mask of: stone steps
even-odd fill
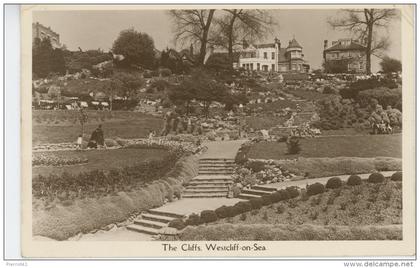
[[[251,189],[246,189],[241,192],[238,197],[238,198],[250,200],[250,199],[257,198],[274,193],[278,189],[274,188],[256,185],[254,186],[252,186]]]
[[[227,192],[213,193],[192,193],[186,194],[181,197],[185,198],[218,198],[227,197],[228,192],[226,191]]]
[[[216,158],[203,158],[199,160],[199,170],[198,175],[190,181],[185,190],[182,196],[184,198],[210,198],[227,197],[229,188],[227,187],[232,184],[233,181],[230,175],[232,174],[236,165],[235,164],[234,159]]]
[[[170,222],[175,219],[184,217],[185,216],[180,214],[164,211],[153,209],[151,209],[146,212],[141,214],[139,217],[134,220],[133,224],[127,226],[127,229],[138,232],[154,235],[158,234],[167,227]]]

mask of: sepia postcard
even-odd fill
[[[21,9],[21,86],[22,256],[33,258],[214,258],[357,257],[410,256],[415,255],[415,178],[415,5],[23,5]]]

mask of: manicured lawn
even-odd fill
[[[94,129],[101,123],[104,132],[105,138],[113,138],[117,137],[124,138],[137,138],[146,137],[151,129],[159,133],[163,127],[163,119],[149,115],[136,112],[106,112],[88,111],[88,122],[85,126],[85,134],[88,138]],[[75,142],[81,131],[81,127],[76,116],[75,111],[33,111],[33,136],[32,140],[34,145],[48,143]]]
[[[33,175],[34,179],[38,175],[60,174],[66,172],[73,174],[95,170],[104,170],[117,169],[136,165],[137,164],[149,160],[158,160],[162,159],[170,153],[163,149],[131,149],[100,150],[74,151],[60,151],[44,153],[41,154],[52,154],[56,156],[69,158],[76,157],[88,159],[88,163],[79,165],[55,167],[51,166],[39,166],[33,168]]]
[[[391,157],[402,158],[402,136],[398,134],[396,135],[377,135],[355,136],[334,137],[334,136],[309,139],[301,139],[300,143],[302,150],[298,155],[288,155],[286,143],[272,142],[262,142],[252,145],[248,157],[256,159],[279,159],[303,157],[338,157],[342,156],[349,157]]]
[[[260,116],[247,116],[246,118],[246,122],[247,128],[251,128],[255,130],[268,129],[281,125],[287,120],[285,117],[274,116],[270,115],[262,115]]]

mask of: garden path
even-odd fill
[[[205,142],[202,144],[208,148],[206,152],[202,154],[200,158],[219,158],[234,159],[240,147],[246,140],[234,140],[230,141],[211,141]]]

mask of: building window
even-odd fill
[[[242,64],[242,67],[245,68],[246,66],[246,64]]]
[[[272,59],[275,59],[275,52],[272,52]]]
[[[260,71],[260,63],[257,63],[257,71]]]
[[[264,52],[264,59],[267,59],[267,52]]]
[[[272,64],[272,71],[275,71],[275,64]]]

